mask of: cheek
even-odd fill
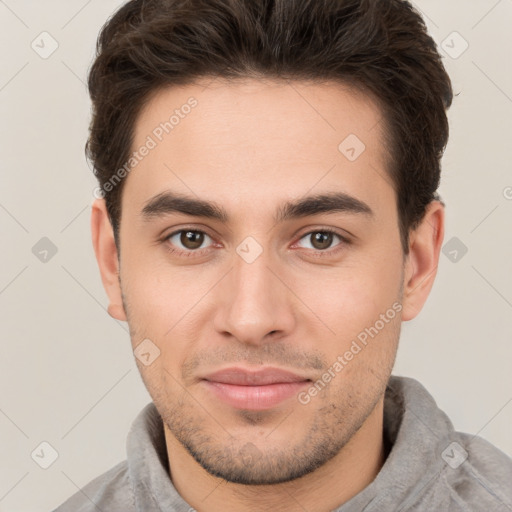
[[[395,303],[399,298],[401,279],[401,268],[396,262],[392,263],[387,258],[367,257],[361,257],[357,264],[344,265],[337,268],[325,268],[320,271],[316,271],[297,273],[293,278],[296,294],[308,308],[301,307],[305,314],[314,315],[336,334],[330,333],[339,339],[355,336],[358,332],[371,325]]]
[[[385,288],[383,280],[371,280],[367,274],[361,279],[352,273],[350,279],[347,278],[339,288],[332,285],[326,287],[326,294],[330,298],[314,305],[323,323],[329,327],[334,333],[323,330],[328,334],[319,337],[319,328],[315,327],[307,338],[315,341],[314,348],[319,349],[324,353],[331,374],[336,376],[328,394],[327,400],[336,401],[337,394],[341,388],[355,397],[368,396],[372,394],[371,389],[376,390],[381,388],[382,383],[386,381],[393,366],[399,339],[401,322],[401,309],[396,282],[389,282]]]
[[[121,275],[123,292],[126,302],[133,348],[146,338],[155,344],[160,352],[158,363],[154,365],[155,369],[151,368],[152,375],[160,365],[175,375],[189,352],[193,350],[201,337],[200,330],[205,324],[202,314],[205,298],[215,282],[215,276],[205,271],[201,272],[196,268],[173,268],[168,264],[153,261],[145,264],[139,256],[132,260],[126,259],[122,266]],[[147,372],[149,368],[143,367],[143,371]],[[159,373],[164,372],[160,368]]]
[[[183,315],[185,310],[190,307],[201,293],[205,293],[206,289],[202,280],[194,276],[192,269],[183,267],[179,268],[174,268],[156,258],[144,258],[140,255],[130,259],[127,254],[127,259],[123,262],[121,269],[123,292],[128,301],[132,318],[137,320],[150,319],[157,321],[157,325],[164,321],[171,326],[174,322],[175,318]]]

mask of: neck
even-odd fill
[[[165,434],[170,466],[170,474],[174,486],[183,499],[198,512],[262,512],[272,509],[290,512],[323,512],[337,508],[348,501],[371,483],[377,475],[386,460],[386,450],[383,441],[383,400],[381,399],[363,425],[337,455],[315,471],[298,479],[280,484],[249,486],[231,483],[211,475],[202,468],[176,439],[164,424]]]

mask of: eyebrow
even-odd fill
[[[342,192],[333,192],[312,195],[292,201],[288,201],[278,208],[273,220],[278,223],[288,220],[321,214],[330,214],[339,212],[353,214],[361,214],[368,217],[374,217],[374,213],[368,204],[352,196]],[[187,215],[212,219],[224,223],[228,223],[230,219],[226,210],[217,203],[191,197],[182,194],[166,191],[148,200],[142,211],[142,216],[146,221],[172,213],[181,213]]]

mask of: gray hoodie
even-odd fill
[[[449,419],[437,406],[433,398],[420,383],[411,378],[392,376],[387,387],[384,408],[384,435],[391,448],[385,463],[372,483],[334,512],[434,511],[439,512],[465,511],[486,512],[512,512],[512,459],[482,438],[455,431]],[[127,459],[92,481],[53,512],[193,512],[193,508],[185,502],[175,489],[169,477],[167,453],[162,421],[153,403],[148,403],[135,420],[127,437]]]

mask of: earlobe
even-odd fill
[[[106,208],[105,199],[98,199],[93,203],[91,217],[91,227],[92,241],[101,276],[104,288],[109,299],[109,305],[107,310],[110,316],[118,320],[126,321],[126,315],[123,305],[121,289],[119,279],[119,267],[118,254],[111,223]]]
[[[110,303],[107,309],[108,314],[113,318],[118,319],[116,320],[126,321],[126,316],[123,305],[121,304],[114,304]]]
[[[428,206],[424,216],[418,227],[410,233],[409,250],[404,269],[403,308],[402,321],[408,321],[417,316],[423,307],[432,288],[437,271],[440,252],[444,236],[444,206],[438,201],[432,201]]]

